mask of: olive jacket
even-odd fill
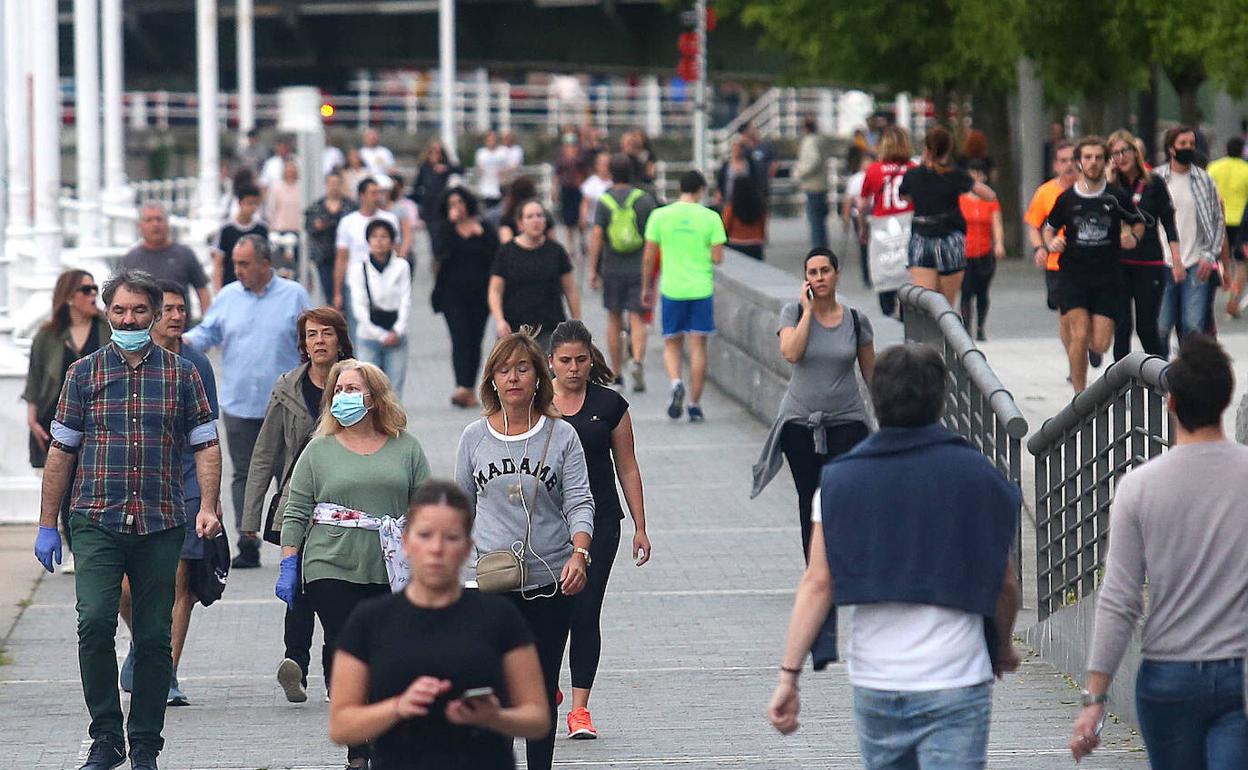
[[[298,454],[316,429],[316,422],[309,412],[302,393],[302,381],[311,365],[307,362],[280,375],[273,389],[255,445],[248,473],[242,527],[244,532],[260,532],[266,510],[264,504],[271,481],[275,480],[279,485],[288,478]],[[275,493],[279,496],[279,509],[272,526],[277,530],[281,529],[281,512],[285,509],[289,483]]]

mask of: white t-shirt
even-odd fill
[[[590,201],[588,208],[587,222],[594,223],[598,201],[605,192],[611,188],[612,182],[609,178],[605,179],[592,174],[582,184],[580,189],[584,199]]]
[[[1197,248],[1199,240],[1199,234],[1195,200],[1193,192],[1190,173],[1172,173],[1166,183],[1174,205],[1176,222],[1180,247],[1180,256],[1185,267],[1189,268],[1195,266],[1199,259]],[[1170,253],[1168,248],[1162,250],[1168,257]]]
[[[511,151],[506,147],[499,145],[492,150],[485,147],[478,148],[475,154],[474,164],[476,169],[478,192],[482,198],[497,199],[501,197],[501,185],[503,173],[511,166]]]
[[[514,169],[524,164],[524,149],[520,144],[515,144],[510,146],[504,145],[509,154],[509,166]]]
[[[284,174],[286,159],[278,155],[273,155],[266,160],[262,166],[258,179],[260,186],[267,189],[282,181]]]
[[[341,219],[337,228],[335,242],[336,248],[346,248],[348,253],[348,267],[360,264],[367,260],[369,251],[366,235],[367,226],[374,219],[385,219],[395,228],[396,242],[402,236],[399,221],[393,213],[380,209],[372,216],[367,216],[358,211],[352,212]]]
[[[359,153],[362,162],[372,175],[389,174],[396,164],[394,155],[388,148],[379,145],[374,147],[361,147]]]
[[[872,689],[902,691],[929,691],[974,686],[991,680],[993,675],[984,634],[983,616],[955,609],[931,605],[899,603],[876,603],[852,606],[851,630],[848,657],[848,675],[852,685]],[[821,522],[821,493],[816,491],[812,504],[812,522]]]

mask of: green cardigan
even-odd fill
[[[432,474],[419,442],[404,431],[397,438],[390,438],[376,453],[361,455],[348,450],[332,435],[319,435],[311,440],[297,462],[292,477],[281,529],[281,545],[301,548],[304,583],[326,578],[359,584],[389,584],[377,531],[310,524],[316,503],[328,502],[379,516],[386,515],[397,518],[405,515],[416,488]]]
[[[59,332],[48,328],[40,328],[35,335],[30,352],[28,373],[22,399],[36,406],[37,415],[47,415],[55,408],[62,390],[66,356],[71,354],[68,345],[70,338],[69,328]],[[111,327],[101,312],[95,319],[95,331],[100,347],[110,343],[111,338]],[[42,468],[46,461],[46,451],[39,447],[32,434],[30,438],[30,459],[33,467]]]

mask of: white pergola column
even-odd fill
[[[77,243],[79,247],[94,247],[98,244],[99,226],[101,158],[100,153],[99,46],[99,0],[74,0],[74,67],[75,85],[77,196],[81,206],[78,216],[79,235]]]
[[[55,276],[60,271],[60,254],[63,245],[59,201],[61,182],[61,132],[58,30],[58,9],[56,0],[28,0],[31,15],[29,33],[33,44],[29,53],[33,67],[32,90],[32,133],[34,152],[33,193],[35,202],[34,238],[36,251],[35,272],[38,276]]]
[[[254,45],[254,0],[236,0],[236,59],[239,119],[239,133],[244,135],[255,127],[255,68]]]
[[[132,191],[128,189],[125,170],[124,113],[123,91],[124,79],[122,0],[102,0],[101,26],[103,73],[103,150],[104,188],[102,199],[105,204],[118,205],[133,203]],[[112,233],[105,229],[104,236],[105,245],[122,245],[112,243]],[[103,218],[106,226],[109,219]]]
[[[454,0],[439,0],[439,55],[441,137],[443,145],[449,157],[458,157],[457,144],[457,129],[455,117],[456,50],[455,39],[456,26]]]
[[[25,0],[4,0],[5,24],[4,36],[6,125],[7,171],[8,183],[7,194],[6,247],[11,253],[31,235],[30,122],[29,98],[30,86],[26,54],[26,20],[28,7]]]
[[[198,87],[198,130],[199,192],[198,211],[201,227],[216,226],[219,217],[218,200],[220,193],[219,143],[220,131],[218,112],[218,64],[217,5],[216,0],[196,0]]]

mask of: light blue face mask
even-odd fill
[[[331,400],[331,415],[344,427],[350,427],[361,421],[367,413],[368,410],[364,403],[364,393],[347,393],[336,393]]]
[[[128,352],[135,352],[142,349],[151,343],[151,326],[143,329],[132,330],[118,329],[110,325],[112,341],[121,349]]]

